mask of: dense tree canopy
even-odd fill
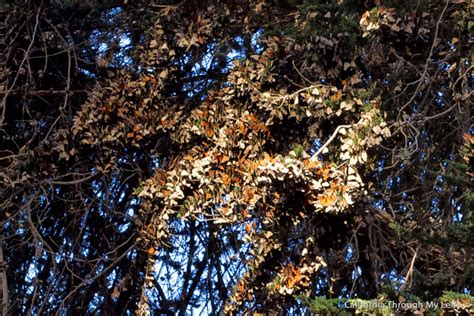
[[[0,201],[3,314],[16,315],[117,315],[285,313],[337,313],[358,311],[337,309],[331,299],[357,299],[404,302],[433,300],[456,301],[463,312],[473,311],[472,289],[474,276],[473,181],[474,128],[472,124],[473,57],[471,48],[474,30],[470,15],[472,4],[466,0],[409,0],[201,1],[43,1],[0,2]]]

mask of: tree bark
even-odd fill
[[[0,281],[1,287],[0,291],[1,291],[0,295],[2,299],[2,314],[0,315],[4,316],[8,315],[8,287],[6,271],[6,266],[4,261],[3,252],[3,241],[4,240],[0,239]],[[3,234],[0,235],[1,236],[3,237]]]

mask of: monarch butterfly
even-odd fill
[[[342,92],[343,91],[339,90],[338,91],[336,94],[336,95],[331,96],[331,99],[334,101],[339,101],[342,97]]]
[[[318,202],[324,207],[328,206],[333,205],[337,197],[333,194],[329,195],[322,195],[318,196]]]

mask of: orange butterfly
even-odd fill
[[[318,201],[323,207],[327,207],[328,206],[333,205],[336,200],[336,195],[332,194],[330,195],[319,195],[318,197]]]

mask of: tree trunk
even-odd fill
[[[0,285],[1,283],[0,292],[0,296],[2,299],[2,310],[1,315],[4,316],[8,315],[8,288],[6,270],[6,266],[4,262],[3,253],[3,241],[4,240],[0,239]],[[2,235],[4,234],[0,235],[0,236],[4,236]]]

